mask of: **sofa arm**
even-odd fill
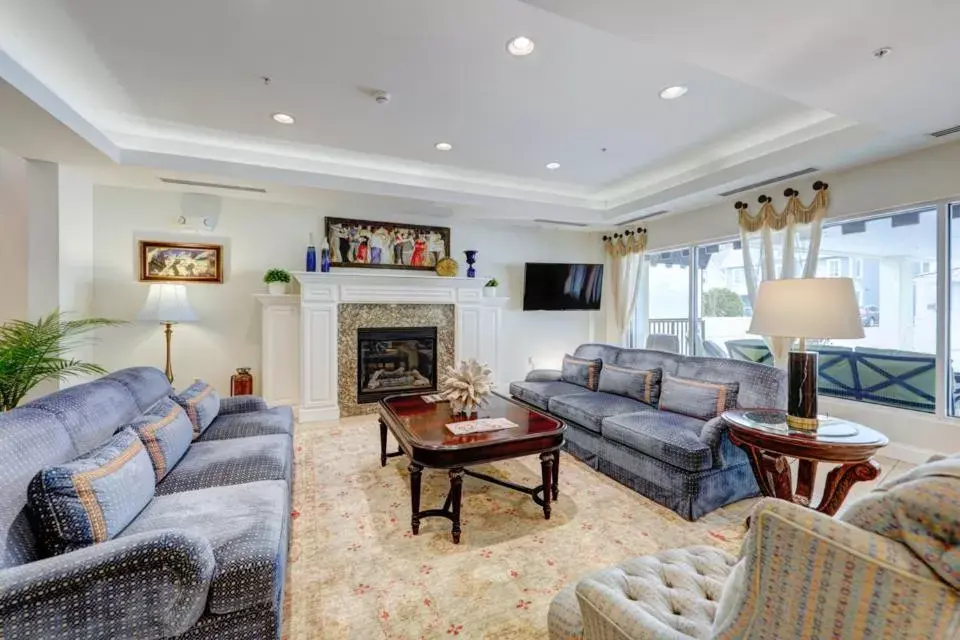
[[[171,529],[118,538],[82,549],[0,571],[0,636],[5,640],[92,638],[152,639],[179,635],[191,627],[203,613],[215,564],[212,548],[206,539],[182,530]]]
[[[553,369],[534,369],[527,374],[525,378],[525,382],[542,382],[561,381],[561,371]]]
[[[265,411],[268,407],[264,399],[260,397],[251,395],[240,395],[242,396],[225,397],[221,398],[220,402],[219,415]]]
[[[711,448],[713,459],[713,468],[717,469],[736,465],[749,463],[749,459],[745,451],[733,444],[729,436],[729,426],[718,416],[705,423],[701,431],[700,440]]]
[[[737,568],[726,586],[715,623],[713,638],[722,640],[757,636],[783,638],[860,637],[954,638],[960,629],[960,594],[954,591],[901,543],[836,520],[811,509],[780,500],[763,499],[752,512],[751,527],[741,550],[743,566]],[[883,603],[881,613],[874,615],[877,603]]]

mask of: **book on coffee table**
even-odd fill
[[[505,418],[484,418],[480,419],[446,424],[446,428],[456,435],[465,435],[519,427],[517,424]]]

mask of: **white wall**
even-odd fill
[[[175,327],[173,339],[173,365],[179,387],[200,376],[227,393],[229,377],[238,366],[252,366],[259,385],[260,306],[252,296],[265,290],[260,278],[270,266],[302,271],[309,232],[321,237],[323,215],[363,215],[252,199],[223,198],[218,227],[212,234],[178,234],[174,223],[181,209],[179,192],[98,186],[94,190],[94,296],[92,312],[102,316],[133,320],[143,303],[148,286],[137,281],[136,246],[138,239],[181,239],[189,241],[222,243],[225,248],[224,285],[188,285],[188,294],[200,321]],[[529,357],[539,366],[558,365],[564,353],[591,339],[592,326],[602,327],[602,312],[522,312],[523,264],[528,261],[602,262],[600,239],[593,234],[505,226],[500,223],[448,223],[442,219],[405,219],[410,221],[451,227],[453,253],[464,273],[463,249],[479,249],[477,268],[481,278],[497,277],[501,284],[500,294],[512,297],[503,314],[505,379],[521,378],[528,369]],[[135,323],[118,329],[105,330],[95,350],[95,361],[110,369],[142,364],[163,367],[163,339],[161,327]]]
[[[804,201],[812,197],[811,183],[818,178],[828,182],[831,201],[828,217],[839,218],[905,208],[938,200],[960,198],[960,143],[953,143],[816,178],[800,178],[728,198],[723,204],[653,220],[648,225],[648,248],[654,250],[723,239],[738,235],[737,213],[732,205],[738,200],[750,202],[752,211],[758,210],[757,198],[761,193],[773,197],[778,209],[784,203],[783,190],[790,185],[799,190]],[[960,452],[960,420],[830,398],[821,398],[822,410],[874,427],[886,434],[892,442],[886,454],[915,462],[923,461],[931,452]]]
[[[27,316],[28,292],[27,264],[28,260],[27,237],[27,162],[0,149],[0,275],[0,322],[11,319],[23,319]]]

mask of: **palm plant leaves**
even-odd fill
[[[74,349],[93,340],[91,333],[100,327],[115,326],[124,322],[103,318],[68,319],[60,311],[55,311],[35,322],[13,320],[0,324],[0,412],[14,408],[33,387],[47,379],[63,380],[76,375],[107,373],[104,369],[96,364],[88,363],[67,356]]]

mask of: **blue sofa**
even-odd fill
[[[27,501],[27,487],[39,470],[67,462],[105,443],[118,430],[174,392],[161,370],[141,367],[118,371],[95,381],[56,392],[0,415],[0,637],[7,640],[210,638],[238,640],[278,638],[289,531],[293,417],[289,407],[268,409],[261,399],[250,396],[222,399],[217,417],[159,483],[149,504],[113,539],[59,555],[44,558]]]
[[[587,464],[692,521],[727,504],[758,495],[759,491],[746,454],[729,440],[727,429],[719,417],[706,421],[659,409],[628,397],[590,390],[561,380],[561,371],[535,369],[523,381],[510,384],[510,394],[519,400],[562,419],[568,426],[565,445],[567,451]],[[782,370],[754,363],[727,359],[695,357],[650,350],[632,350],[604,344],[583,344],[573,353],[578,358],[600,359],[606,364],[639,370],[662,369],[664,374],[710,382],[739,384],[737,407],[786,407],[786,375]]]

